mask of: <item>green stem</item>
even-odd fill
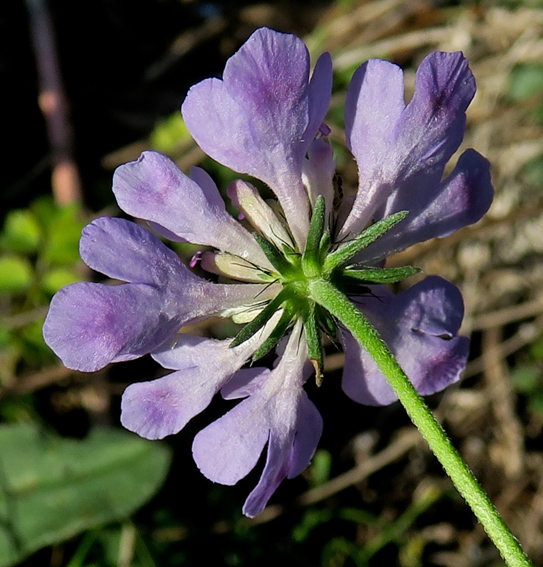
[[[368,320],[344,294],[327,281],[320,279],[310,281],[310,293],[313,299],[327,310],[341,322],[370,354],[381,371],[385,376],[412,420],[423,436],[460,493],[472,509],[509,567],[531,567],[532,565],[517,540],[507,527],[494,506],[445,433],[411,383],[380,336]]]

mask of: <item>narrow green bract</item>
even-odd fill
[[[312,288],[317,281],[332,284],[334,288],[348,295],[362,296],[372,292],[367,286],[372,284],[398,282],[419,272],[417,268],[410,267],[378,268],[356,264],[345,266],[350,259],[393,227],[407,216],[407,211],[399,212],[376,223],[351,242],[334,247],[326,223],[326,210],[324,198],[320,195],[315,202],[305,249],[302,253],[284,244],[283,250],[260,235],[255,235],[257,242],[276,271],[276,281],[282,285],[282,289],[254,319],[244,327],[232,341],[231,347],[239,346],[260,331],[278,310],[282,310],[281,318],[269,336],[253,356],[253,361],[262,357],[274,347],[297,319],[303,320],[310,359],[315,369],[317,385],[322,382],[324,354],[321,337],[322,332],[335,339],[335,319],[312,294]]]
[[[391,229],[408,215],[408,211],[400,211],[375,223],[364,231],[355,239],[341,246],[336,250],[327,256],[324,262],[323,271],[326,274],[330,274],[333,270],[347,262],[357,254]]]

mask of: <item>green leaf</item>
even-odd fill
[[[47,231],[51,225],[55,223],[56,219],[56,212],[58,207],[52,197],[48,196],[38,198],[32,202],[29,208],[43,230]]]
[[[29,288],[33,280],[33,273],[32,268],[28,260],[14,256],[4,256],[0,258],[0,294],[12,294],[24,292]]]
[[[543,395],[539,392],[528,399],[528,408],[531,412],[536,414],[543,415]]]
[[[329,522],[333,519],[334,513],[330,508],[319,509],[315,508],[309,508],[304,513],[300,522],[292,531],[292,539],[296,542],[300,543],[306,541],[314,530],[318,527]]]
[[[146,441],[126,432],[97,428],[84,440],[65,439],[40,431],[32,424],[0,426],[0,567],[12,566],[42,547],[63,541],[83,531],[130,515],[154,494],[164,479],[169,463],[169,453],[161,443]]]
[[[530,396],[535,394],[541,390],[542,381],[541,372],[536,364],[530,365],[518,365],[512,372],[510,378],[513,385],[516,391]]]
[[[268,259],[275,269],[284,277],[286,277],[295,273],[293,266],[275,245],[257,233],[254,233],[254,237]]]
[[[45,343],[43,336],[43,323],[44,317],[38,319],[30,322],[19,329],[17,333],[18,337],[18,342],[22,352],[21,353],[27,363],[34,365],[41,365],[54,362],[55,358],[51,350]]]
[[[38,222],[31,210],[14,210],[8,213],[6,217],[0,240],[2,247],[6,250],[17,253],[31,253],[37,250],[40,242],[41,234],[41,230]]]
[[[529,347],[529,354],[531,359],[538,362],[543,360],[543,336],[539,336]]]
[[[311,486],[316,487],[321,485],[328,481],[330,477],[332,466],[332,454],[324,449],[317,449],[311,462],[310,471]]]

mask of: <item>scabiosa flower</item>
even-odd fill
[[[148,353],[171,373],[156,380],[129,385],[122,398],[122,425],[152,440],[178,432],[220,392],[225,399],[242,399],[232,410],[200,432],[194,440],[193,455],[204,476],[229,486],[249,474],[267,444],[267,460],[260,480],[244,504],[244,514],[258,515],[283,479],[298,475],[309,463],[322,432],[322,418],[304,391],[304,383],[313,372],[322,380],[322,332],[344,346],[346,357],[342,389],[361,404],[384,405],[397,399],[377,365],[350,333],[311,296],[312,282],[320,280],[331,283],[370,319],[420,394],[431,394],[458,380],[467,359],[467,338],[457,336],[464,310],[458,288],[438,277],[427,277],[396,297],[384,285],[417,273],[413,268],[383,268],[386,257],[420,241],[443,236],[480,219],[490,205],[493,193],[487,161],[474,150],[466,150],[446,178],[443,170],[463,139],[466,109],[475,93],[475,82],[462,53],[432,53],[419,65],[412,100],[405,105],[402,70],[383,60],[369,60],[355,72],[347,96],[345,112],[347,143],[359,167],[359,186],[354,198],[339,199],[335,189],[335,162],[324,122],[331,94],[332,68],[329,54],[320,56],[310,77],[309,53],[300,38],[261,28],[226,63],[223,79],[207,79],[190,89],[181,111],[194,140],[210,157],[237,172],[255,177],[271,189],[277,200],[266,201],[251,183],[237,179],[226,190],[243,223],[230,216],[212,178],[197,167],[186,177],[169,158],[155,152],[144,152],[138,160],[118,167],[112,186],[119,206],[129,215],[147,221],[157,235],[176,241],[195,243],[208,248],[195,258],[220,284],[196,277],[158,237],[136,223],[119,219],[99,217],[83,230],[80,255],[90,267],[124,283],[114,285],[84,282],[67,286],[54,297],[43,329],[46,341],[68,367],[92,372],[111,362],[133,359]],[[214,314],[247,323],[233,340],[219,340],[178,333],[182,326]],[[249,365],[276,347],[279,359],[272,369]]]

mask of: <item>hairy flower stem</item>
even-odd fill
[[[313,299],[341,322],[370,354],[381,371],[385,376],[412,420],[423,436],[460,493],[472,509],[509,567],[528,567],[532,565],[515,537],[508,528],[492,503],[429,409],[407,377],[378,333],[367,319],[344,294],[328,281],[318,278],[309,282],[310,293]]]

